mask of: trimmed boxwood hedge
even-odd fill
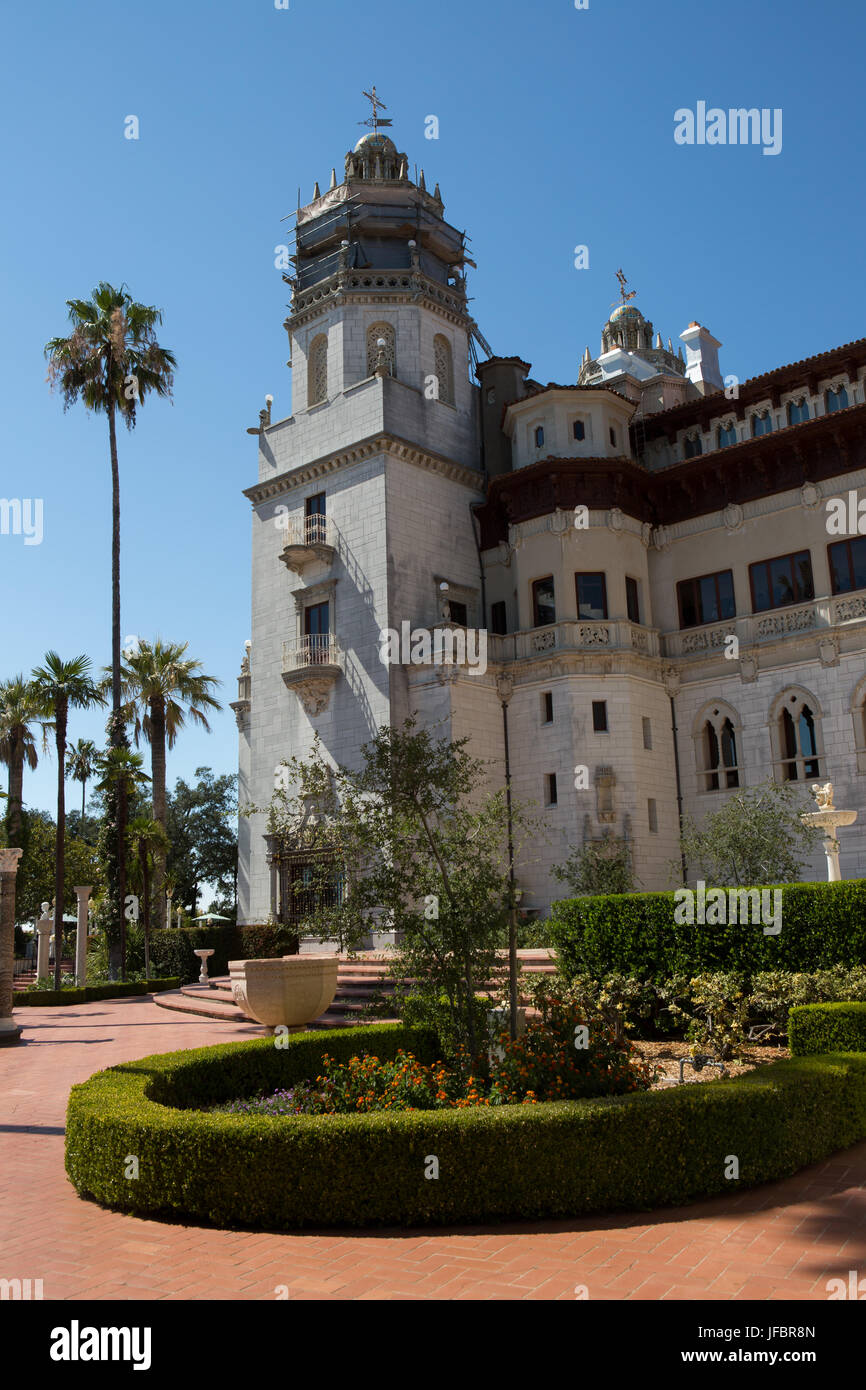
[[[802,1056],[836,1052],[866,1052],[866,1002],[837,1002],[794,1007],[789,1014],[789,1043],[792,1056]]]
[[[180,988],[180,978],[169,978],[156,978],[145,981],[129,982],[120,981],[91,986],[67,988],[60,990],[36,990],[15,992],[13,999],[14,1008],[25,1006],[62,1006],[130,996],[136,996]]]
[[[277,1230],[313,1226],[474,1222],[489,1219],[560,1217],[618,1209],[651,1209],[733,1190],[725,1171],[728,1155],[738,1156],[742,1186],[784,1177],[866,1137],[866,1055],[836,1054],[780,1062],[738,1078],[600,1100],[458,1110],[276,1118],[205,1113],[196,1107],[284,1086],[315,1075],[323,1052],[344,1060],[359,1051],[391,1058],[401,1046],[428,1062],[436,1058],[436,1038],[428,1031],[381,1025],[370,1028],[292,1035],[282,1048],[267,1038],[147,1058],[104,1071],[72,1089],[67,1115],[66,1169],[78,1193],[121,1210]],[[438,1158],[439,1179],[424,1177],[430,1156]],[[139,1159],[139,1177],[126,1179],[129,1155]]]
[[[213,948],[214,954],[208,961],[209,976],[215,977],[228,974],[229,961],[235,959],[270,958],[279,957],[289,952],[290,938],[285,929],[267,925],[253,925],[238,927],[233,924],[215,923],[209,927],[205,924],[189,928],[167,928],[155,930],[151,936],[151,957],[165,973],[180,976],[184,984],[198,981],[202,963],[194,953],[197,948]]]
[[[555,902],[548,924],[550,944],[556,948],[561,971],[570,978],[582,972],[597,976],[620,972],[644,978],[730,970],[750,975],[765,970],[813,971],[839,965],[853,966],[866,963],[866,879],[829,883],[801,883],[782,885],[781,932],[776,936],[764,935],[761,924],[676,924],[674,892],[591,896]]]

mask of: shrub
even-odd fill
[[[779,1062],[739,1078],[604,1099],[442,1111],[272,1118],[202,1113],[197,1107],[295,1083],[317,1073],[324,1052],[343,1059],[373,1046],[381,1058],[408,1047],[422,1060],[435,1060],[438,1040],[398,1026],[373,1029],[291,1035],[282,1048],[268,1038],[148,1058],[99,1073],[71,1091],[67,1118],[66,1169],[77,1191],[120,1210],[274,1229],[312,1226],[478,1222],[484,1220],[557,1218],[618,1209],[647,1209],[731,1191],[724,1158],[738,1154],[742,1188],[792,1173],[866,1137],[866,1055],[808,1057]],[[140,1179],[126,1180],[128,1154],[140,1156]],[[439,1181],[424,1177],[431,1155],[438,1160]]]
[[[620,1019],[610,1021],[604,1014],[571,999],[548,995],[539,997],[541,1016],[528,1022],[524,1034],[512,1041],[507,1032],[502,1034],[491,1073],[494,1088],[510,1097],[522,1097],[528,1094],[540,1100],[561,1100],[614,1095],[648,1089],[653,1079],[653,1069],[634,1055],[619,1026]]]
[[[834,883],[802,883],[782,885],[782,931],[776,936],[764,935],[761,924],[678,924],[674,919],[674,893],[643,893],[562,900],[554,905],[549,923],[551,944],[556,947],[560,968],[567,978],[585,974],[598,978],[613,971],[648,980],[680,974],[693,976],[716,971],[736,972],[748,977],[767,970],[816,971],[842,965],[850,967],[866,965],[866,879]]]
[[[748,1005],[742,977],[718,972],[693,978],[688,985],[688,1004],[681,1010],[689,1020],[687,1035],[693,1056],[706,1055],[721,1061],[730,1060],[745,1043]]]
[[[792,1055],[798,1057],[831,1052],[866,1052],[866,1002],[851,1002],[808,1005],[792,1009],[789,1020],[789,1044]]]
[[[61,1006],[154,993],[179,988],[180,980],[176,978],[156,978],[138,981],[121,981],[66,988],[57,991],[52,988],[38,989],[30,988],[14,995],[14,1006]]]

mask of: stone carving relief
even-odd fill
[[[728,628],[721,627],[705,631],[698,631],[685,634],[682,640],[682,649],[684,654],[690,654],[695,652],[723,646],[728,635]]]
[[[610,628],[602,625],[589,625],[583,624],[578,626],[578,646],[611,646]]]
[[[724,510],[723,514],[723,521],[726,528],[730,533],[741,528],[744,522],[744,514],[742,506],[736,503],[729,503]]]
[[[819,655],[821,662],[824,667],[833,667],[839,664],[839,652],[838,641],[833,635],[826,635],[819,640],[818,647]]]
[[[807,630],[815,626],[815,611],[811,608],[782,612],[760,619],[757,624],[757,635],[759,639],[787,633]]]
[[[548,629],[532,636],[532,646],[533,650],[539,652],[553,649],[556,645],[556,633],[552,630]]]
[[[758,676],[758,661],[756,655],[749,653],[745,653],[740,656],[739,666],[741,679],[744,683],[751,683],[757,680]]]
[[[620,507],[613,507],[608,514],[607,523],[608,528],[615,534],[621,533],[624,526],[624,515]]]
[[[802,486],[800,490],[801,503],[806,509],[813,510],[820,505],[822,495],[819,487],[811,481],[806,481]]]
[[[328,709],[333,681],[328,679],[316,678],[308,678],[301,681],[293,681],[291,688],[297,693],[307,714],[313,717],[320,715]]]
[[[860,597],[838,601],[835,606],[835,621],[840,622],[845,622],[866,617],[866,599]]]

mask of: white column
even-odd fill
[[[828,882],[837,882],[841,881],[839,857],[839,844],[835,829],[831,827],[824,841],[824,848],[827,862]]]
[[[83,988],[86,982],[87,937],[88,925],[88,900],[93,886],[76,886],[74,890],[77,898],[77,922],[75,967],[76,983],[78,987]]]
[[[20,848],[0,848],[0,944],[3,953],[0,962],[0,1045],[9,1045],[19,1042],[21,1028],[13,1019],[14,985],[14,935],[16,878],[19,859],[23,852]]]

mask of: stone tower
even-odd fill
[[[380,661],[381,633],[410,624],[431,626],[441,619],[445,583],[460,619],[482,625],[480,568],[470,507],[483,498],[477,386],[469,378],[472,322],[467,310],[464,237],[445,218],[439,186],[428,192],[424,172],[410,180],[407,156],[376,128],[347,153],[342,183],[332,170],[329,189],[298,210],[291,305],[287,320],[294,405],[290,417],[272,420],[270,401],[259,421],[259,481],[245,492],[253,507],[252,643],[239,680],[240,805],[267,805],[281,758],[308,753],[316,733],[331,761],[357,766],[361,747],[381,725],[400,724],[416,703],[406,670]],[[263,813],[240,818],[239,921],[262,922],[278,909],[277,873],[269,860]]]

